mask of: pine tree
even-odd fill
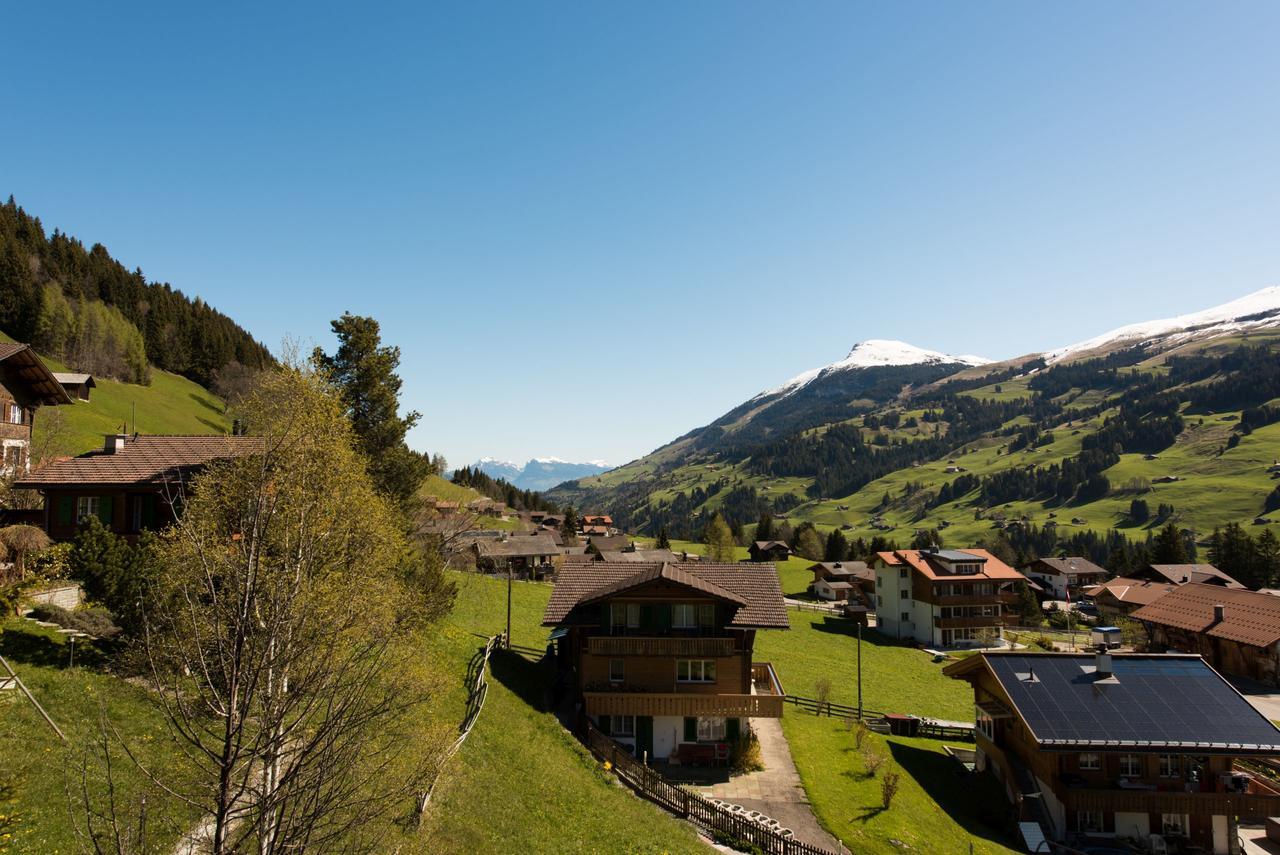
[[[340,343],[332,357],[316,347],[313,362],[328,375],[339,391],[375,485],[379,492],[402,504],[410,500],[430,471],[430,461],[407,446],[406,435],[419,421],[421,414],[413,410],[402,417],[398,413],[402,381],[396,372],[400,359],[400,348],[381,345],[379,323],[372,318],[345,314],[330,324]]]
[[[844,534],[838,529],[833,529],[827,538],[824,551],[824,561],[831,562],[843,562],[848,558],[849,546]]]
[[[755,532],[754,539],[758,541],[765,541],[773,539],[773,518],[771,512],[765,511],[760,516]]]
[[[565,545],[576,545],[578,541],[577,531],[578,527],[578,518],[575,509],[571,506],[567,506],[564,510],[563,515],[564,519],[561,528],[561,533],[563,541]]]
[[[660,549],[665,549],[669,550],[671,546],[666,527],[663,526],[658,533],[655,544],[655,548]]]
[[[1168,523],[1155,537],[1152,545],[1151,564],[1185,564],[1188,560],[1186,546],[1182,535],[1173,523]]]

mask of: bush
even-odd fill
[[[712,830],[712,839],[719,844],[750,855],[765,855],[764,851],[754,844],[723,831],[717,830]]]
[[[732,772],[740,774],[748,772],[764,770],[764,765],[759,741],[754,733],[747,733],[739,738],[732,747],[730,764]]]
[[[32,609],[31,616],[38,620],[57,624],[61,627],[82,632],[99,639],[112,639],[121,632],[109,610],[102,607],[88,607],[72,611],[50,604],[39,604]]]
[[[900,784],[900,773],[895,770],[887,771],[882,781],[882,805],[885,810],[889,808]]]
[[[862,749],[861,754],[866,775],[870,778],[874,778],[885,761],[885,757],[871,745],[867,745]]]

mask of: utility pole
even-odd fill
[[[506,648],[511,649],[511,620],[512,598],[512,570],[509,558],[507,564],[508,575],[506,630]]]
[[[862,636],[862,623],[858,621],[857,628],[857,684],[858,706],[858,720],[861,721],[863,717],[862,678],[861,660]]]

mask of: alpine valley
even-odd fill
[[[1123,327],[1079,343],[1001,362],[924,350],[902,342],[875,340],[858,343],[843,360],[809,371],[756,395],[713,421],[622,467],[555,487],[548,498],[587,511],[606,507],[627,530],[696,540],[716,512],[747,532],[766,511],[796,526],[810,522],[822,532],[843,528],[847,537],[907,543],[921,531],[948,543],[972,545],[1000,536],[1043,553],[1065,546],[1103,557],[1120,535],[1139,541],[1172,521],[1194,541],[1231,522],[1262,531],[1280,500],[1280,288],[1272,287],[1203,312]]]

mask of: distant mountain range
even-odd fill
[[[472,468],[496,478],[501,478],[522,489],[545,491],[564,482],[603,473],[611,468],[605,461],[599,460],[582,463],[575,463],[553,458],[534,458],[522,465],[487,457],[472,464]]]
[[[859,343],[841,360],[801,373],[602,478],[585,476],[549,491],[551,501],[608,510],[625,528],[643,535],[665,528],[672,537],[697,537],[714,512],[748,528],[764,510],[861,538],[896,530],[890,537],[906,543],[917,529],[945,528],[948,543],[970,546],[991,534],[990,514],[1025,517],[1020,523],[1066,533],[1072,525],[1102,537],[1115,528],[1141,540],[1150,524],[1129,517],[1130,502],[1142,496],[1168,520],[1203,534],[1228,523],[1278,527],[1265,514],[1280,508],[1280,493],[1269,469],[1280,456],[1280,287],[1270,287],[1203,311],[1124,326],[1080,342],[997,362],[976,356],[945,354],[897,341],[871,340]]]

